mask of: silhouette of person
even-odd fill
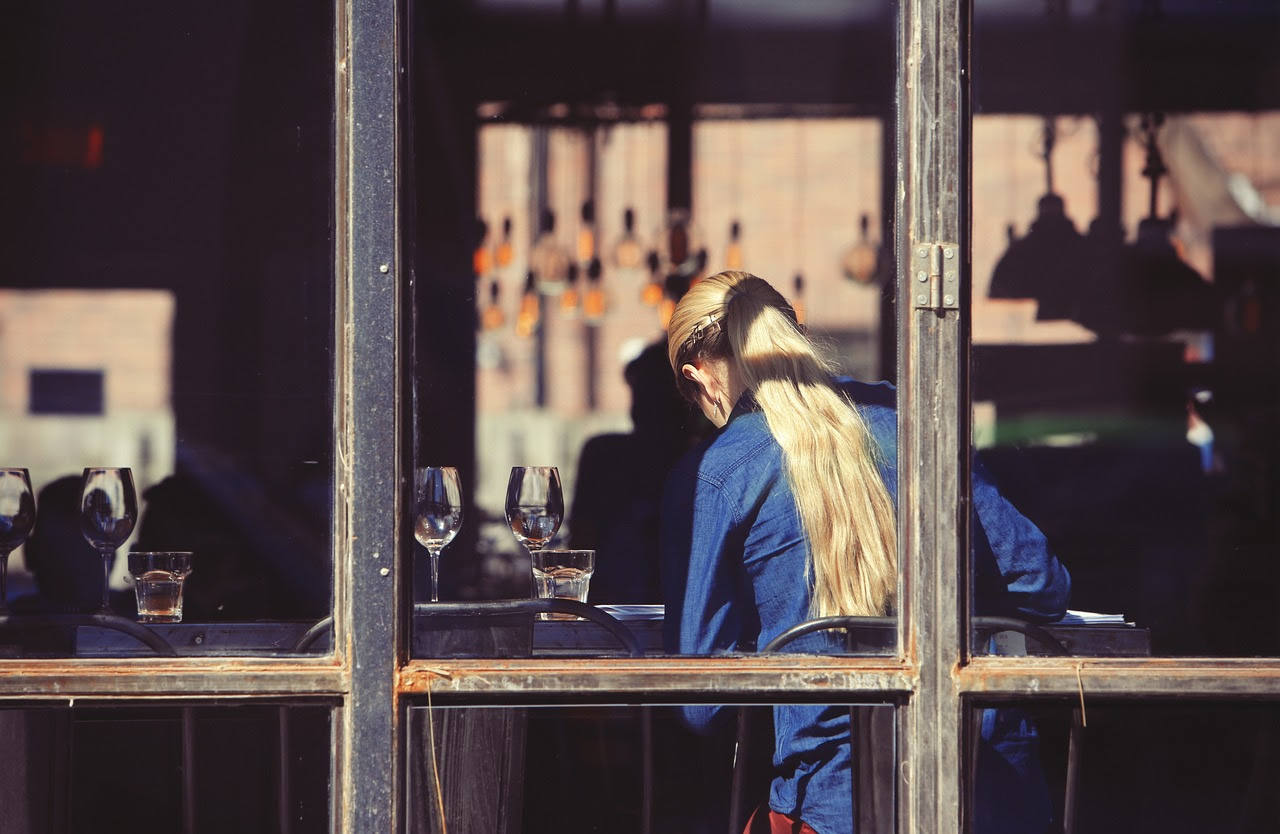
[[[658,512],[663,483],[670,467],[709,427],[704,418],[677,394],[663,344],[653,343],[625,367],[624,376],[631,391],[632,432],[597,435],[586,442],[580,455],[574,499],[569,516],[569,548],[596,550],[596,566],[589,590],[592,603],[655,603],[661,600],[658,570]]]
[[[84,538],[80,527],[81,477],[68,474],[53,481],[40,490],[37,501],[38,513],[36,525],[25,546],[25,562],[36,583],[37,591],[13,601],[12,609],[19,613],[45,613],[64,614],[96,612],[101,602],[103,568],[101,556]],[[130,591],[111,591],[110,602],[113,613],[132,617],[137,609]]]
[[[254,555],[254,543],[239,531],[236,523],[193,477],[175,473],[145,491],[146,508],[142,515],[135,549],[150,551],[192,551],[192,574],[184,587],[184,620],[193,621],[264,618],[280,619],[292,616],[294,612],[276,604],[272,588],[278,583]]]

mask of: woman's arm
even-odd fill
[[[668,480],[662,503],[661,557],[662,583],[665,604],[664,645],[669,653],[703,655],[735,651],[739,646],[744,616],[743,603],[736,598],[736,574],[741,571],[741,547],[734,548],[734,513],[718,488],[679,466]],[[686,705],[682,710],[686,722],[695,730],[709,731],[722,709],[719,705]]]
[[[662,580],[665,604],[664,643],[668,652],[702,655],[735,651],[739,646],[743,616],[736,592],[741,565],[741,547],[734,530],[736,520],[733,510],[718,488],[694,476],[690,479],[672,477],[664,493],[661,536]]]
[[[975,459],[972,474],[973,505],[977,522],[973,530],[973,547],[977,614],[1009,614],[1040,622],[1058,620],[1066,612],[1072,582],[1069,573],[1050,549],[1044,534],[1001,494],[980,462]]]

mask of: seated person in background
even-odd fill
[[[37,500],[38,515],[36,525],[24,548],[25,565],[35,580],[37,593],[16,599],[11,607],[16,613],[79,614],[97,613],[102,600],[103,559],[82,535],[80,524],[81,476],[66,475],[51,482],[40,490]],[[111,591],[110,602],[113,613],[128,617],[135,616],[135,606],[133,590]]]
[[[680,390],[719,430],[680,460],[668,478],[662,502],[662,582],[666,604],[664,639],[667,650],[691,655],[753,650],[800,622],[822,616],[892,614],[896,587],[896,416],[893,388],[834,378],[796,322],[794,310],[768,282],[743,272],[724,272],[696,283],[676,306],[668,330],[668,358]],[[758,809],[748,830],[851,832],[853,824],[848,708],[810,705],[776,705],[774,774],[767,808]],[[975,565],[980,613],[1008,613],[1038,621],[1058,619],[1065,610],[1071,581],[1038,530],[1002,498],[975,467],[973,495],[977,519]],[[1045,784],[1034,755],[1035,730],[1023,720],[984,722],[983,752],[1005,753],[998,783],[979,774],[978,831],[1044,831],[1051,816]],[[696,727],[710,727],[718,707],[686,707],[686,719]],[[810,651],[836,650],[830,637],[798,642]]]
[[[568,520],[570,548],[596,550],[596,565],[590,588],[591,603],[656,603],[660,601],[658,543],[660,498],[667,471],[701,434],[706,421],[672,388],[664,345],[654,343],[625,367],[625,379],[632,393],[631,416],[634,430],[627,434],[601,434],[586,441],[580,456],[574,498]]]

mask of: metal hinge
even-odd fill
[[[912,245],[910,262],[913,308],[941,311],[959,309],[960,285],[959,279],[960,269],[959,246],[954,243],[916,243]]]

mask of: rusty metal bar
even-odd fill
[[[887,702],[911,693],[917,681],[911,667],[892,658],[843,658],[784,655],[771,657],[752,656],[737,658],[632,658],[412,661],[401,670],[398,689],[406,696],[431,694],[436,700],[474,702],[513,697],[561,695],[570,698],[615,694],[656,701],[669,701],[693,697],[698,700],[799,698],[813,701],[848,700]]]
[[[276,661],[254,659],[180,660],[137,658],[125,662],[32,660],[6,663],[0,678],[0,698],[42,699],[143,697],[164,698],[268,696],[295,695],[301,697],[342,695],[348,689],[342,669],[331,662],[300,662],[287,659]]]
[[[402,656],[399,601],[407,562],[400,552],[402,354],[402,314],[408,270],[402,259],[400,220],[399,143],[403,8],[399,0],[352,0],[339,4],[337,60],[339,169],[346,169],[338,194],[338,244],[341,339],[339,419],[339,512],[347,529],[334,557],[341,560],[335,603],[335,647],[350,671],[349,696],[339,713],[340,731],[333,764],[336,799],[335,828],[348,832],[395,832],[398,827],[402,754],[400,742],[401,717],[395,690],[396,666]]]
[[[954,673],[953,686],[956,694],[988,696],[995,698],[1082,698],[1087,702],[1090,697],[1123,698],[1191,698],[1280,700],[1280,659],[1132,658],[1029,657],[1009,658],[976,658]]]

